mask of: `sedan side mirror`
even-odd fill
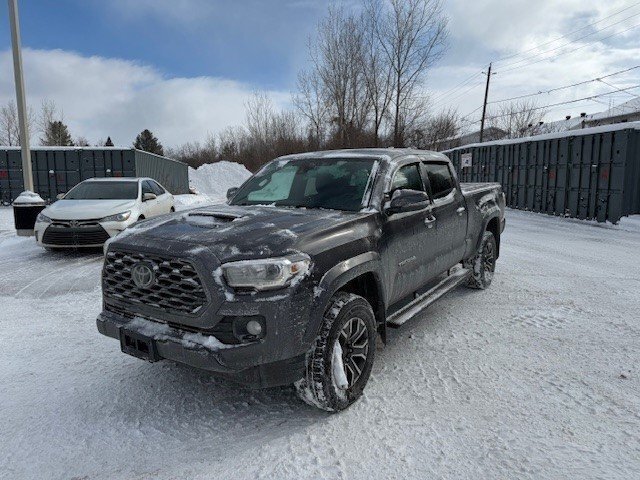
[[[152,193],[144,193],[143,196],[142,201],[144,202],[152,200],[154,200],[157,198],[156,194]]]
[[[401,189],[394,192],[390,200],[385,208],[385,212],[389,215],[400,213],[416,211],[427,208],[430,204],[430,200],[428,196],[425,192],[421,191],[406,189]]]
[[[232,187],[227,190],[226,197],[229,200],[235,195],[238,190],[238,187]]]
[[[59,200],[63,199],[65,195],[64,193],[60,193],[56,195],[56,199]]]

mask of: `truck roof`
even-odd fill
[[[293,160],[311,158],[338,158],[346,160],[353,159],[374,158],[386,160],[391,163],[404,157],[411,155],[420,155],[429,157],[434,160],[450,160],[444,154],[434,151],[405,148],[365,148],[361,149],[345,149],[318,151],[298,154],[293,154],[279,157],[279,159]]]

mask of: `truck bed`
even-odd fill
[[[467,182],[468,183],[460,183],[460,187],[463,194],[475,194],[484,191],[488,191],[497,188],[501,188],[501,184],[493,182],[475,182],[471,183]]]

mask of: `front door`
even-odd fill
[[[434,270],[434,261],[436,237],[436,230],[430,206],[419,211],[398,213],[387,216],[384,220],[382,242],[382,261],[388,276],[389,294],[389,304],[391,305],[418,290],[438,273]],[[406,189],[426,191],[421,174],[419,162],[399,166],[393,177],[387,191],[389,199],[395,190]]]

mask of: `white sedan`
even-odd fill
[[[129,226],[139,220],[175,211],[174,198],[167,190],[154,180],[149,178],[93,178],[79,183],[57,201],[46,208],[38,215],[34,229],[37,243],[46,248],[71,247],[101,247],[105,241],[121,232]]]

